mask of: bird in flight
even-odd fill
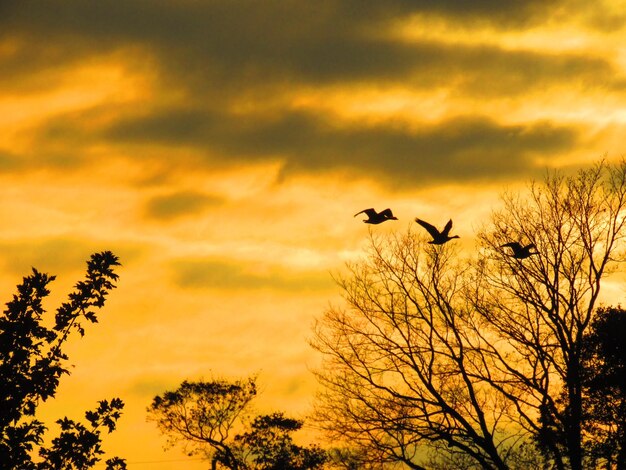
[[[452,227],[452,220],[450,219],[444,228],[441,232],[434,226],[416,217],[414,221],[426,229],[433,239],[427,243],[433,244],[440,245],[445,243],[452,239],[461,237],[455,235],[450,237],[449,233]]]
[[[502,248],[507,247],[511,248],[512,252],[513,252],[512,257],[518,259],[524,259],[539,252],[530,250],[537,247],[533,243],[523,246],[517,242],[511,242],[500,246]]]
[[[387,220],[399,220],[393,215],[392,210],[388,208],[378,213],[375,209],[371,208],[360,211],[353,216],[355,217],[364,212],[369,218],[362,221],[365,223],[374,224],[379,224]]]

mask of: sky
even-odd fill
[[[310,412],[316,385],[312,373],[320,359],[308,344],[315,319],[332,303],[342,303],[335,281],[347,263],[363,255],[369,228],[354,213],[366,208],[392,208],[398,219],[370,228],[375,234],[407,230],[416,215],[441,227],[452,217],[461,248],[471,255],[474,232],[496,206],[503,190],[517,190],[551,169],[577,169],[603,157],[610,161],[625,155],[626,105],[626,1],[614,0],[497,1],[493,0],[322,0],[318,1],[170,0],[80,1],[23,0],[18,2],[0,1],[0,217],[0,283],[5,303],[31,266],[57,276],[47,307],[53,312],[83,274],[87,258],[96,251],[111,250],[121,258],[119,285],[84,338],[68,344],[72,375],[63,379],[56,398],[40,410],[54,431],[54,419],[66,415],[77,420],[99,400],[119,396],[127,403],[117,431],[104,439],[106,453],[126,458],[131,469],[199,469],[208,466],[175,449],[164,451],[165,440],[145,417],[151,398],[187,380],[257,376],[261,392],[256,406],[259,412],[282,410],[301,419]],[[625,293],[616,287],[613,301]]]

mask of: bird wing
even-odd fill
[[[522,249],[521,245],[517,242],[511,242],[501,245],[501,247],[510,247],[514,252],[518,252],[521,248]]]
[[[452,224],[452,219],[450,219],[444,228],[443,232],[441,233],[447,236],[449,233],[452,227],[453,223]]]
[[[367,208],[369,209],[365,209],[355,214],[354,217],[362,213],[365,213],[369,218],[373,217],[377,215],[377,212],[372,208]]]
[[[384,209],[386,210],[381,211],[379,215],[383,216],[387,218],[391,218],[394,217],[391,209],[390,208]]]
[[[439,231],[432,225],[418,218],[415,218],[415,222],[424,227],[433,238],[439,237],[440,235]]]
[[[522,249],[527,250],[529,250],[533,248],[536,248],[535,244],[531,243],[527,245]]]

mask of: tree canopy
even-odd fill
[[[249,412],[250,404],[257,393],[256,378],[234,381],[218,380],[190,382],[185,380],[176,390],[157,395],[148,409],[149,417],[167,437],[170,445],[180,444],[191,455],[201,455],[210,460],[213,469],[220,467],[236,470],[275,470],[284,469],[301,470],[321,468],[326,459],[326,453],[316,445],[306,447],[295,444],[291,434],[302,427],[303,421],[286,417],[280,412],[267,415],[259,415],[250,421]]]
[[[584,339],[583,358],[583,393],[584,399],[583,416],[585,424],[584,442],[589,449],[591,458],[603,462],[608,468],[615,464],[618,470],[626,469],[626,311],[619,307],[601,307],[592,321],[591,326]]]

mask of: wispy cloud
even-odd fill
[[[194,258],[174,260],[171,265],[175,284],[183,288],[208,289],[224,291],[237,290],[275,289],[294,292],[303,291],[327,291],[334,285],[330,274],[326,272],[289,270],[279,265],[263,264],[249,265],[251,264],[225,259],[210,259]]]
[[[165,195],[156,196],[148,201],[146,205],[146,213],[150,218],[168,220],[187,215],[196,214],[208,207],[218,205],[223,202],[220,198],[193,191],[183,191]]]

